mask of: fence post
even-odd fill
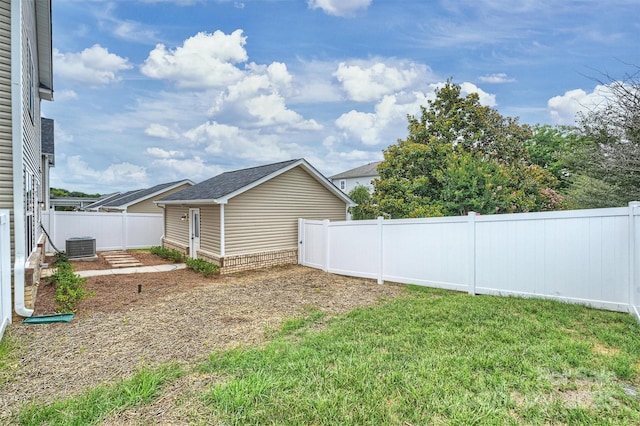
[[[126,231],[128,231],[127,226],[128,228],[128,220],[126,211],[122,211],[122,234],[121,236],[122,250],[126,250],[128,246],[127,236],[128,232]]]
[[[637,289],[636,275],[640,267],[637,254],[640,247],[640,243],[637,239],[636,235],[637,231],[635,224],[636,222],[636,209],[640,208],[640,202],[636,201],[628,203],[629,213],[629,312],[634,315],[640,321],[640,312],[637,311],[635,301]]]
[[[378,232],[379,238],[378,237],[379,247],[379,262],[377,282],[379,284],[383,284],[383,276],[384,252],[383,229],[383,217],[379,216],[377,219]]]
[[[472,211],[468,213],[468,264],[468,292],[471,296],[476,294],[476,227],[475,225],[476,219],[476,213]]]
[[[304,254],[303,252],[304,248],[304,219],[299,217],[298,222],[298,264],[303,265],[304,263]]]
[[[323,220],[323,224],[324,244],[325,242],[324,251],[324,258],[323,271],[328,273],[329,265],[330,246],[329,235],[329,219]]]

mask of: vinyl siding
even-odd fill
[[[213,205],[211,206],[200,206],[200,219],[201,223],[200,244],[200,248],[203,250],[216,255],[220,255],[220,205]]]
[[[184,189],[192,185],[188,184],[184,184],[174,189],[167,191],[148,199],[135,204],[133,204],[127,207],[127,212],[132,213],[162,213],[163,210],[154,203],[154,201]]]
[[[297,248],[297,218],[316,219],[346,220],[346,206],[344,201],[334,195],[300,167],[296,167],[230,200],[225,207],[225,256],[254,253],[277,250]]]
[[[11,20],[10,1],[0,1],[0,209],[8,209],[13,210],[13,182],[12,153],[12,132],[11,85]]]
[[[172,206],[167,205],[165,209],[165,239],[167,239],[184,245],[189,246],[189,232],[188,221],[181,220],[181,216],[184,214],[188,214],[188,207]]]

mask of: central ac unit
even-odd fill
[[[74,237],[66,240],[66,253],[69,258],[75,258],[94,257],[96,254],[96,243],[95,238],[89,237]]]

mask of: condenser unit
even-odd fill
[[[92,257],[96,256],[96,243],[95,238],[89,237],[74,237],[66,240],[66,253],[69,258],[77,258]]]

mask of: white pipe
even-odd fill
[[[224,258],[225,256],[225,226],[224,207],[225,203],[221,203],[220,206],[220,257]]]
[[[25,307],[25,272],[26,256],[25,227],[24,192],[23,171],[23,140],[22,81],[22,0],[11,0],[11,76],[12,94],[11,98],[12,108],[13,194],[14,204],[13,208],[14,218],[14,251],[15,255],[14,272],[14,309],[17,314],[24,317],[31,317],[34,311]]]

